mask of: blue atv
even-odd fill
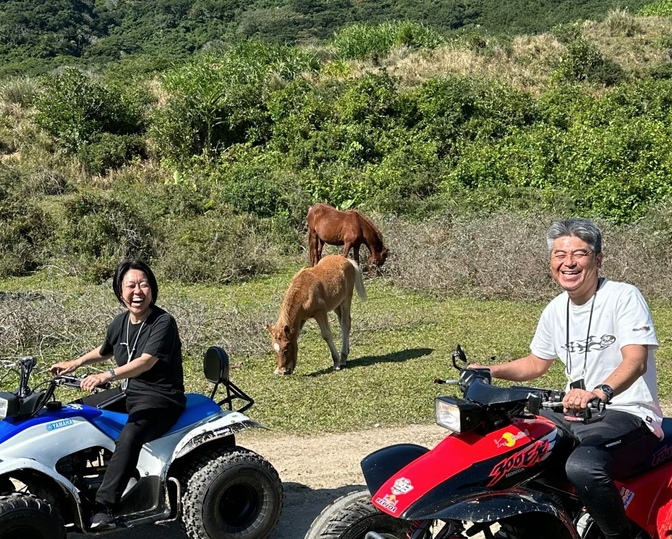
[[[277,471],[261,456],[236,444],[236,431],[262,426],[242,413],[253,404],[253,400],[229,380],[229,358],[222,348],[210,347],[204,357],[204,375],[215,386],[210,397],[188,393],[186,409],[174,427],[162,437],[143,446],[134,477],[130,480],[115,514],[118,528],[178,521],[189,539],[267,539],[276,527],[282,510],[283,490]],[[105,397],[95,406],[86,399],[65,405],[54,398],[59,386],[80,387],[81,378],[73,376],[55,376],[41,389],[31,389],[29,382],[37,361],[31,357],[14,362],[2,362],[6,368],[20,370],[20,386],[16,392],[0,392],[0,539],[64,539],[67,532],[94,533],[88,526],[94,499],[118,437],[127,419],[127,414],[116,411],[124,393],[112,390],[95,395]],[[213,400],[222,385],[227,396],[219,401]],[[237,410],[232,410],[235,399],[245,403]]]

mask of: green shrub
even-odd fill
[[[225,215],[212,213],[186,221],[170,219],[164,220],[162,233],[166,240],[155,260],[156,271],[167,278],[182,282],[203,282],[224,283],[249,279],[254,276],[272,273],[278,269],[281,263],[278,249],[270,240],[268,231],[258,219],[250,216]]]
[[[48,217],[34,201],[13,195],[4,187],[0,184],[0,277],[16,275],[22,275],[35,270],[47,262],[49,254],[49,241],[53,232],[53,226]]]
[[[337,32],[334,37],[333,45],[341,59],[360,59],[384,57],[395,47],[403,46],[413,48],[435,48],[445,42],[442,36],[433,30],[421,24],[409,21],[402,21],[398,22],[390,22],[377,25],[364,24],[360,23],[345,27]]]
[[[667,80],[672,79],[672,62],[664,62],[666,63],[659,64],[650,68],[649,73],[652,78],[656,80]]]
[[[594,45],[582,38],[580,38],[568,44],[565,52],[560,59],[559,65],[554,72],[554,78],[559,81],[570,82],[591,82],[611,86],[617,84],[625,78],[625,74],[622,68],[614,61],[604,57]]]
[[[76,153],[84,146],[92,143],[104,133],[116,135],[128,135],[140,133],[144,128],[143,109],[146,103],[143,94],[130,89],[126,91],[114,86],[109,86],[82,73],[78,69],[68,68],[59,74],[47,79],[45,83],[46,87],[37,100],[38,115],[37,120],[40,125],[55,138],[66,151]]]
[[[103,174],[111,170],[120,168],[137,156],[141,158],[146,156],[144,140],[136,135],[117,135],[109,133],[101,133],[90,142],[81,145],[77,151],[77,155],[85,170],[90,174]]]
[[[153,119],[152,133],[159,154],[178,167],[186,167],[194,156],[216,157],[223,150],[235,144],[244,143],[255,145],[265,143],[271,135],[271,124],[266,102],[270,88],[290,81],[307,71],[314,71],[317,67],[314,57],[307,52],[292,48],[251,42],[243,44],[220,56],[212,55],[201,55],[188,64],[167,72],[163,79],[163,86],[168,95],[166,105],[158,109]]]
[[[647,5],[640,10],[637,14],[644,16],[655,16],[664,17],[672,15],[672,0],[658,0]]]
[[[59,217],[58,244],[60,251],[59,256],[71,266],[72,273],[80,275],[89,280],[99,282],[110,277],[117,263],[124,258],[139,257],[148,260],[152,257],[155,248],[150,225],[142,219],[135,206],[142,206],[142,200],[137,200],[133,205],[108,194],[97,194],[79,193],[64,200],[62,213]]]

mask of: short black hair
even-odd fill
[[[158,283],[150,267],[141,259],[131,259],[123,261],[117,265],[113,280],[113,290],[117,298],[122,305],[124,305],[122,294],[122,282],[125,275],[130,269],[133,269],[141,271],[145,274],[149,283],[152,293],[151,305],[155,304],[158,297]]]

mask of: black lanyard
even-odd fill
[[[602,278],[599,278],[595,292],[592,297],[591,306],[585,344],[584,356],[584,360],[581,378],[578,382],[583,382],[583,378],[585,377],[585,373],[587,362],[588,347],[594,307],[596,296],[602,282]],[[568,296],[566,314],[566,375],[569,377],[571,373],[571,363],[572,361],[570,349],[570,335],[569,331],[570,315],[570,299]]]

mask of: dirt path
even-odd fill
[[[377,449],[391,444],[408,442],[432,447],[446,435],[446,430],[432,424],[431,426],[409,426],[398,428],[382,428],[344,434],[323,435],[312,437],[286,436],[276,437],[250,432],[246,439],[241,438],[241,444],[267,457],[277,469],[285,486],[285,509],[279,528],[271,539],[302,539],[316,516],[335,499],[350,492],[365,488],[359,465],[362,458]]]
[[[409,426],[397,428],[381,428],[364,431],[306,437],[289,435],[280,435],[267,431],[244,431],[238,435],[238,444],[258,452],[270,461],[278,471],[285,487],[285,502],[280,524],[270,539],[302,539],[316,516],[335,499],[350,492],[364,487],[359,464],[362,458],[376,449],[396,443],[413,443],[432,447],[446,434],[445,430],[434,425],[426,426]],[[105,535],[106,539],[185,539],[177,525],[142,527]],[[74,533],[70,539],[87,537]]]

